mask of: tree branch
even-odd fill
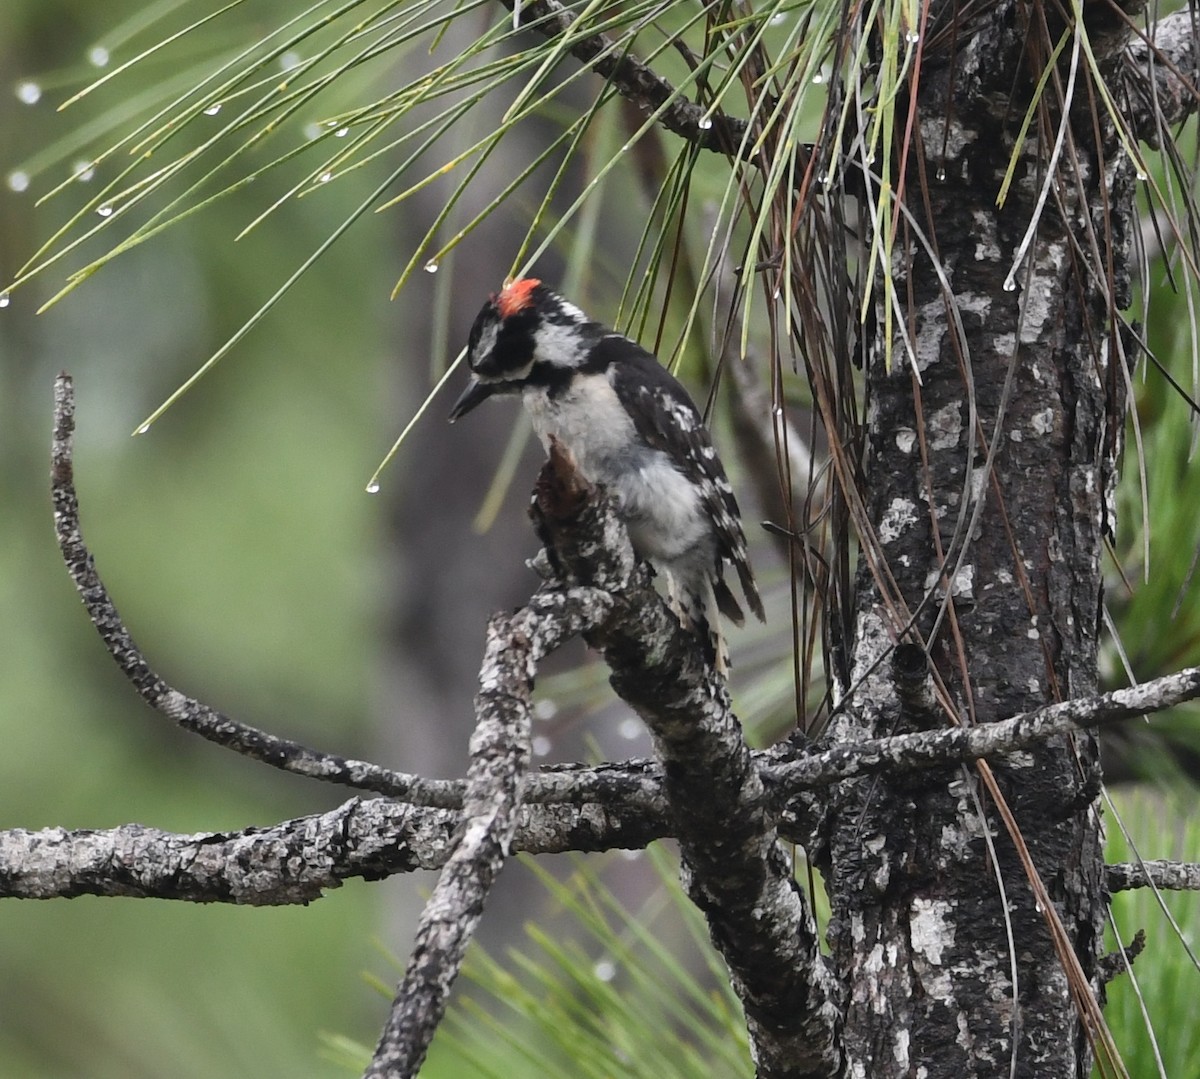
[[[466,784],[460,780],[432,779],[391,770],[376,764],[323,752],[247,725],[173,688],[151,666],[132,638],[95,567],[95,560],[81,534],[78,498],[73,477],[74,390],[72,378],[64,372],[55,380],[51,491],[57,541],[66,567],[82,599],[88,616],[112,658],[145,702],[184,729],[225,748],[293,774],[399,798],[416,805],[450,809],[461,808]],[[527,801],[549,803],[600,800],[613,805],[625,804],[646,809],[660,794],[654,761],[631,761],[619,766],[548,768],[528,781]]]
[[[732,709],[724,679],[703,661],[695,640],[683,631],[649,582],[607,497],[590,497],[567,455],[551,440],[550,459],[539,479],[533,514],[567,580],[599,587],[614,597],[613,613],[587,637],[603,648],[614,689],[646,722],[665,770],[665,789],[681,850],[685,888],[706,916],[713,941],[724,957],[745,1010],[753,1057],[761,1078],[838,1075],[841,1063],[838,990],[821,957],[816,923],[793,878],[790,859],[777,837],[761,780]]]
[[[177,834],[132,823],[106,830],[0,830],[0,898],[51,899],[93,895],[262,906],[307,904],[352,878],[374,880],[418,870],[435,870],[445,866],[461,816],[456,811],[407,805],[387,799],[355,798],[328,812],[285,821],[268,828],[249,828],[236,832]],[[671,832],[664,804],[658,813],[611,809],[601,804],[588,803],[577,806],[522,807],[511,849],[533,854],[600,851],[618,848],[640,849]]]
[[[1007,719],[981,725],[919,732],[847,744],[762,768],[764,780],[772,786],[775,804],[792,790],[819,788],[836,781],[881,772],[898,774],[1009,754],[1041,743],[1054,736],[1147,715],[1200,698],[1200,668],[1190,668],[1141,684],[1100,695],[1061,702]]]
[[[450,807],[461,803],[461,785],[398,773],[367,762],[321,753],[239,722],[173,688],[152,669],[130,635],[95,568],[94,559],[82,537],[79,521],[79,505],[73,478],[73,436],[75,425],[75,404],[72,378],[64,372],[55,381],[51,487],[56,535],[62,557],[91,620],[115,662],[145,702],[184,729],[248,757],[292,773],[365,790],[388,794],[426,805]]]
[[[555,0],[501,0],[505,7],[516,13],[521,25],[527,25],[547,38],[564,40],[570,53],[604,78],[624,97],[650,115],[660,110],[658,120],[667,130],[704,149],[722,153],[735,153],[745,136],[746,122],[716,111],[707,126],[700,126],[707,110],[685,97],[668,81],[628,51],[628,44],[614,40],[602,33],[580,36],[577,28],[578,17]]]
[[[1166,890],[1200,890],[1200,863],[1179,862],[1167,860],[1146,860],[1139,863],[1121,863],[1111,864],[1106,867],[1106,884],[1110,893],[1148,887]]]
[[[517,811],[531,754],[530,698],[538,662],[564,640],[594,622],[597,612],[564,611],[560,602],[558,612],[526,607],[513,616],[497,615],[490,621],[476,704],[477,721],[470,747],[471,758],[461,822],[455,831],[454,847],[421,917],[410,957],[365,1079],[408,1079],[417,1073],[445,1011],[448,997],[492,886],[507,857],[517,825]]]

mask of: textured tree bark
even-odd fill
[[[924,54],[904,199],[911,219],[900,218],[892,264],[899,311],[887,321],[882,288],[876,288],[876,325],[864,353],[868,408],[863,464],[865,504],[890,575],[860,563],[850,676],[830,737],[843,742],[948,724],[947,709],[909,688],[896,643],[922,643],[958,723],[981,724],[1096,690],[1101,548],[1124,404],[1124,380],[1109,311],[1129,303],[1124,277],[1104,291],[1105,264],[1123,273],[1135,175],[1099,105],[1095,126],[1080,59],[1069,128],[1054,162],[1060,110],[1053,106],[1027,133],[1003,208],[996,199],[1044,56],[1034,54],[1018,4],[984,5],[981,16],[933,42]],[[1013,846],[974,769],[962,766],[906,780],[890,777],[852,781],[830,791],[828,880],[833,912],[830,940],[837,969],[848,987],[845,1034],[852,1075],[881,1077],[1009,1075],[1048,1077],[1088,1077],[1092,1060],[1068,982]],[[1095,975],[1104,912],[1096,740],[1080,733],[998,760],[993,769],[1089,980]],[[1050,186],[1033,243],[1018,253],[1047,181]],[[1069,42],[1059,66],[1060,88],[1071,86]],[[942,269],[939,277],[921,232]],[[952,603],[938,618],[947,589]]]

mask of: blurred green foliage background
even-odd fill
[[[366,170],[285,206],[271,223],[235,244],[234,237],[270,200],[269,191],[226,200],[123,256],[43,315],[35,313],[62,282],[55,271],[16,291],[0,313],[0,828],[103,827],[134,821],[183,832],[235,829],[326,809],[348,796],[241,760],[177,731],[138,702],[89,626],[54,548],[47,486],[52,377],[64,367],[76,376],[79,415],[76,466],[85,534],[123,614],[154,665],[173,684],[244,720],[319,747],[443,776],[460,771],[485,615],[529,592],[520,559],[534,548],[516,494],[488,537],[470,530],[514,417],[492,416],[447,432],[440,402],[370,498],[363,485],[510,260],[516,243],[490,248],[487,228],[436,276],[416,274],[394,304],[387,294],[437,208],[437,197],[358,223],[213,373],[142,438],[129,433],[244,322],[377,182]],[[0,909],[0,1079],[345,1076],[348,1067],[322,1055],[323,1031],[371,1043],[385,1005],[359,972],[391,974],[372,942],[376,932],[404,952],[423,880],[367,886],[354,882],[305,909],[260,910],[121,900],[7,903]],[[41,207],[35,201],[86,163],[72,133],[118,124],[123,104],[165,72],[151,63],[61,114],[55,107],[98,75],[98,46],[115,67],[132,49],[112,28],[157,6],[137,0],[4,0],[0,15],[0,280],[10,281],[24,262],[111,174],[78,181]],[[1200,662],[1193,554],[1200,535],[1200,482],[1187,410],[1153,373],[1136,387],[1147,438],[1150,517],[1143,519],[1134,455],[1121,490],[1122,533],[1114,547],[1129,587],[1111,565],[1109,598],[1138,678]],[[1183,711],[1121,732],[1113,774],[1192,782],[1200,752],[1194,711]],[[557,907],[516,867],[508,872],[485,928],[502,941],[506,924]],[[1156,297],[1150,343],[1190,383],[1185,300]],[[787,718],[791,670],[774,652],[770,664],[780,688],[742,714]],[[622,265],[620,229],[595,215],[596,264]],[[293,11],[280,0],[257,0],[237,31],[265,30]],[[504,956],[481,977],[486,992],[505,994]],[[638,750],[623,731],[598,751],[608,757]],[[443,1055],[447,1075],[490,1053],[477,1045],[462,1059]],[[1194,828],[1172,849],[1142,853],[1196,857]],[[1107,683],[1122,682],[1117,648],[1104,650]],[[1130,818],[1154,819],[1162,803],[1132,801]],[[1141,531],[1151,530],[1151,575],[1143,580]],[[622,899],[645,891],[645,878],[621,881]],[[108,239],[85,245],[71,266],[106,249]],[[789,647],[785,617],[772,619],[780,649]],[[580,695],[606,692],[594,670]],[[1143,964],[1166,962],[1153,937]]]
[[[371,730],[372,674],[378,665],[384,501],[364,494],[364,484],[395,432],[392,330],[397,316],[386,300],[395,273],[384,229],[363,228],[326,258],[211,380],[144,438],[129,435],[151,409],[213,351],[327,233],[333,200],[310,199],[289,209],[269,235],[232,245],[248,209],[227,204],[130,253],[42,316],[34,311],[53,292],[51,279],[15,293],[0,322],[0,827],[104,827],[130,821],[186,832],[246,827],[325,809],[349,796],[248,763],[182,734],[139,702],[95,638],[55,552],[47,490],[51,382],[64,367],[76,376],[79,413],[76,465],[85,535],[134,635],[167,680],[242,719],[316,745],[365,756],[378,748]],[[7,903],[0,917],[0,1075],[32,1079],[345,1075],[319,1058],[319,1033],[327,1029],[370,1037],[383,1005],[361,979],[384,906],[399,890],[350,884],[307,909],[242,909],[86,898],[56,903]],[[57,103],[100,73],[87,54],[115,26],[146,5],[130,0],[6,0],[0,17],[0,277],[7,281],[77,204],[72,191],[38,209],[37,196],[66,177],[74,155],[36,169],[37,156],[80,125],[81,115],[55,112]],[[81,105],[84,115],[103,121],[121,93]],[[41,89],[36,103],[17,96],[25,79]]]

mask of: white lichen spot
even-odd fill
[[[889,968],[882,943],[876,943],[867,954],[862,966],[863,972],[872,976],[876,976]]]
[[[1027,689],[1029,693],[1036,695],[1041,694],[1041,688],[1039,679],[1031,676],[1027,681]]]
[[[997,356],[1003,359],[1010,359],[1016,347],[1016,338],[1015,334],[1009,333],[1000,333],[993,337],[993,347]]]
[[[971,476],[971,493],[973,502],[978,502],[984,497],[989,480],[989,475],[988,470],[980,467],[974,470]]]
[[[901,453],[908,455],[913,453],[916,443],[916,432],[909,428],[905,427],[898,428],[896,436],[896,444]]]
[[[1027,639],[1036,640],[1040,639],[1040,631],[1035,627],[1031,627],[1026,633]]]
[[[931,156],[940,161],[958,159],[966,147],[977,138],[977,131],[965,129],[959,122],[944,115],[937,115],[924,118],[919,122],[924,146],[930,150]]]
[[[883,836],[876,836],[866,840],[863,844],[864,848],[870,853],[877,856],[885,847],[887,839]]]
[[[896,1039],[893,1049],[893,1055],[900,1067],[907,1069],[909,1065],[909,1034],[907,1030],[901,1028],[896,1031]]]
[[[878,532],[881,542],[885,544],[895,541],[910,527],[917,522],[917,509],[913,502],[907,499],[897,497],[892,500],[879,525]]]
[[[923,372],[939,360],[942,340],[945,334],[945,311],[943,303],[939,300],[935,303],[926,304],[919,314],[917,323],[918,329],[913,346],[916,364],[919,371]]]
[[[179,691],[172,689],[163,696],[157,703],[156,708],[174,720],[185,715],[188,709],[189,699]]]
[[[865,940],[865,930],[862,915],[857,912],[851,915],[850,932],[852,941],[858,946]]]
[[[997,580],[1001,585],[1010,585],[1013,583],[1014,579],[1012,572],[1006,569],[999,569],[996,574]]]
[[[977,210],[972,213],[974,225],[974,230],[977,240],[975,251],[975,262],[999,262],[1001,253],[996,237],[994,215]]]
[[[1023,433],[1018,429],[1014,429],[1009,432],[1009,437],[1012,442],[1019,443],[1023,441]]]
[[[926,958],[932,967],[941,967],[944,952],[952,948],[955,942],[955,925],[952,919],[954,905],[943,900],[915,897],[912,903],[909,925],[911,946],[914,952]]]
[[[957,1018],[958,1035],[956,1039],[957,1043],[965,1050],[969,1052],[974,1048],[974,1038],[970,1030],[969,1018],[966,1013],[959,1011]]]
[[[930,449],[934,451],[953,448],[958,445],[962,430],[962,402],[955,400],[933,413],[927,420],[927,434]]]
[[[1020,327],[1022,343],[1032,343],[1038,341],[1056,319],[1061,293],[1062,272],[1067,260],[1067,246],[1065,242],[1040,247],[1027,288],[1023,289],[1021,298],[1022,316]]]
[[[1034,433],[1038,435],[1044,436],[1048,434],[1053,430],[1054,424],[1054,411],[1052,407],[1048,407],[1034,414],[1031,418],[1030,426]]]

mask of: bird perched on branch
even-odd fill
[[[493,395],[520,394],[541,442],[548,447],[552,435],[569,450],[584,478],[605,488],[614,498],[634,548],[665,579],[669,603],[682,624],[704,643],[719,671],[727,671],[728,655],[717,612],[741,626],[743,612],[723,577],[726,563],[735,569],[749,608],[763,621],[763,607],[749,563],[737,503],[701,415],[682,385],[647,351],[633,341],[602,326],[534,278],[511,281],[485,303],[471,328],[467,359],[473,378],[450,412],[451,423]]]

